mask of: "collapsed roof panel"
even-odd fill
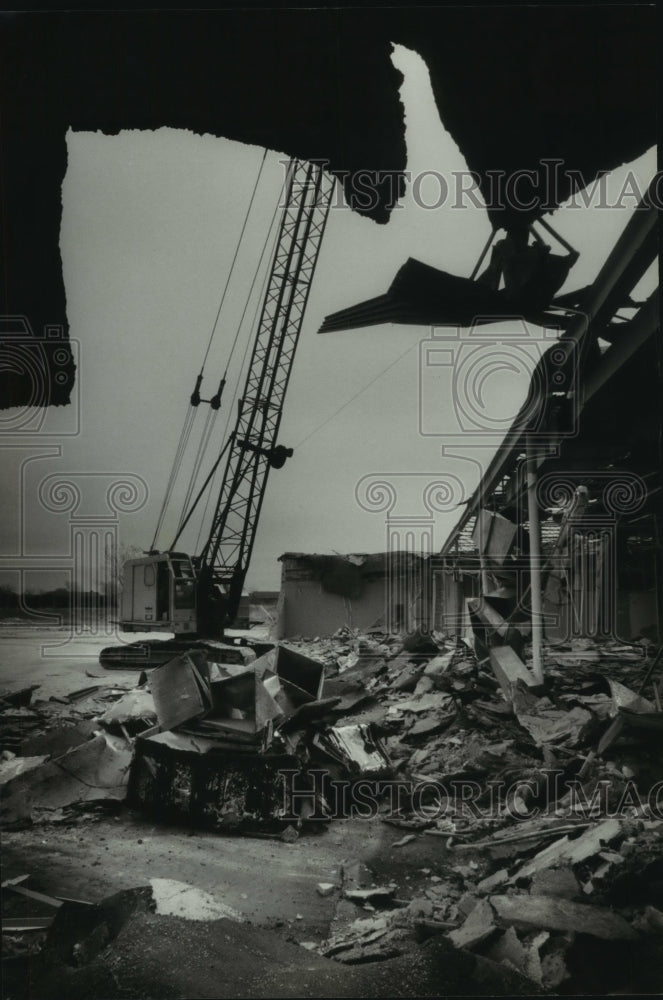
[[[555,274],[552,280],[546,274],[518,293],[510,294],[508,289],[494,289],[480,282],[448,273],[411,258],[400,268],[386,294],[345,309],[326,317],[319,332],[324,333],[388,323],[432,326],[468,327],[520,315],[533,322],[544,323],[546,310],[555,291],[567,277],[572,261],[570,257],[549,254],[545,260]],[[563,317],[555,316],[557,324],[561,325]]]
[[[0,111],[3,123],[1,224],[4,242],[0,310],[7,315],[29,315],[37,337],[47,323],[67,329],[59,247],[62,181],[66,170],[66,131],[183,128],[283,151],[286,156],[324,159],[343,182],[351,207],[376,221],[387,222],[392,205],[403,192],[406,157],[403,111],[398,92],[401,76],[391,62],[392,43],[401,43],[422,55],[429,67],[433,92],[441,117],[477,177],[494,226],[515,220],[513,211],[505,207],[508,178],[534,170],[534,180],[519,187],[518,197],[534,198],[534,208],[515,212],[519,222],[565,199],[575,186],[640,155],[657,140],[652,102],[656,84],[655,8],[643,5],[584,7],[552,6],[529,7],[269,9],[190,12],[41,12],[0,14]],[[354,191],[357,171],[369,172],[369,198]],[[55,376],[51,372],[44,389],[44,401],[67,401],[54,398]],[[563,169],[540,171],[543,161],[563,160]],[[13,398],[8,406],[28,401]]]

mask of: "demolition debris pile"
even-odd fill
[[[137,685],[98,683],[60,700],[39,702],[31,689],[3,696],[3,762],[0,768],[4,825],[18,828],[31,822],[71,822],[92,809],[116,809],[124,799],[162,818],[178,817],[226,832],[261,829],[292,843],[313,824],[345,815],[393,826],[392,848],[404,864],[413,857],[410,895],[361,866],[346,867],[338,884],[321,882],[317,892],[332,897],[338,907],[327,940],[298,943],[346,965],[393,960],[432,938],[515,970],[544,990],[590,989],[649,968],[659,968],[663,942],[663,858],[660,851],[663,799],[659,657],[653,647],[578,639],[546,649],[545,685],[535,686],[526,663],[510,646],[488,643],[487,655],[478,660],[467,641],[433,635],[362,634],[344,627],[335,636],[256,648],[234,645],[190,651],[140,677]],[[416,864],[417,848],[436,844],[436,863]],[[347,790],[339,808],[338,785]]]
[[[130,690],[101,683],[74,693],[67,698],[31,703],[32,689],[8,697],[28,703],[16,706],[6,702],[2,715],[5,726],[0,782],[3,787],[3,823],[15,826],[34,820],[58,820],[87,803],[128,800],[131,804],[149,808],[159,819],[187,819],[195,824],[227,830],[276,821],[285,839],[297,839],[299,826],[316,808],[315,792],[310,793],[310,809],[295,813],[288,795],[296,790],[284,784],[284,773],[300,776],[299,790],[308,793],[307,771],[313,766],[338,776],[389,776],[393,766],[369,723],[334,724],[344,713],[342,696],[322,697],[324,665],[283,645],[269,646],[259,655],[249,646],[208,643],[206,649],[185,652],[142,676],[138,686]]]
[[[663,952],[663,858],[659,847],[663,815],[663,760],[658,663],[653,647],[578,639],[546,650],[546,683],[535,687],[526,663],[507,645],[491,645],[480,664],[466,642],[418,635],[401,638],[361,636],[345,629],[332,640],[301,641],[299,648],[326,661],[329,674],[335,658],[337,672],[326,687],[343,697],[346,713],[379,731],[397,777],[380,804],[380,819],[398,829],[392,848],[411,851],[420,837],[440,838],[440,864],[420,870],[421,892],[412,900],[397,900],[394,885],[376,885],[366,871],[359,888],[355,877],[338,889],[341,897],[368,912],[342,924],[320,950],[325,955],[350,964],[386,960],[428,937],[443,935],[454,944],[512,967],[546,990],[596,989],[649,965],[655,970]],[[653,702],[638,692],[651,682]],[[656,972],[649,986],[661,988]]]

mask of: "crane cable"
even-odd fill
[[[268,257],[272,259],[275,249],[277,235],[275,225],[279,208],[282,204],[287,182],[287,177],[283,183],[267,231],[244,305],[228,360],[228,366],[238,341],[264,260],[271,239],[272,246]],[[241,377],[246,363],[248,352],[253,340],[252,334],[257,322],[259,310],[264,297],[270,269],[269,266],[265,271],[262,283],[261,293],[258,298],[237,377],[222,436],[222,440],[226,439],[241,381]],[[178,528],[178,533],[190,513],[186,511],[191,498],[204,456],[201,454],[199,463],[184,505]],[[212,492],[210,488],[201,520],[195,546],[197,551]],[[206,449],[211,435],[211,427],[207,436]],[[227,365],[224,380],[228,371]]]
[[[186,493],[177,527],[178,534],[186,515],[189,504],[195,488],[201,466],[215,422],[218,411],[209,409],[206,416],[205,422],[198,446]]]
[[[226,439],[231,418],[241,382],[241,378],[253,340],[252,334],[257,322],[259,312],[266,288],[270,269],[266,269],[261,292],[257,302],[245,347],[236,382],[223,433],[222,440]],[[203,513],[200,522],[196,539],[195,550],[198,551],[203,528],[206,520],[211,497],[214,492],[214,485],[219,471],[218,467],[209,489]]]
[[[183,460],[196,416],[196,407],[190,402],[187,407],[174,460],[171,469],[150,550],[155,550],[156,544]],[[267,148],[265,148],[238,240],[235,249],[230,270],[228,274],[212,329],[202,361],[199,377],[201,381],[212,344],[230,282],[232,276],[264,166],[267,154]],[[206,438],[203,449],[200,444],[192,476],[194,483],[197,478],[203,457],[218,411],[214,410],[211,422],[208,415],[201,441]],[[223,385],[237,340],[239,328],[233,341],[226,364]],[[184,512],[193,491],[193,484],[190,482],[183,511],[178,522],[180,526],[184,518]]]
[[[186,409],[184,421],[174,460],[171,469],[154,534],[150,548],[151,552],[155,550],[156,542],[164,521],[166,510],[170,501],[174,487],[188,442],[196,415],[195,409],[189,404]]]
[[[177,527],[178,536],[186,518],[191,500],[217,419],[219,407],[217,405],[208,411],[191,472]],[[204,368],[212,343],[238,256],[266,159],[267,149],[265,148],[235,251],[216,316],[201,368],[200,377],[202,378]],[[235,349],[248,302],[248,297],[227,358],[223,376],[219,388],[219,399],[226,382],[229,368]],[[249,292],[249,298],[253,289],[254,279]]]
[[[228,274],[210,336],[201,367],[200,374],[202,375],[211,347],[227,292],[237,259],[242,240],[245,232],[249,217],[265,162],[267,154],[267,148],[265,147],[259,170],[254,185],[250,200],[235,250],[230,270]],[[226,367],[226,373],[237,339],[237,335],[236,333]]]

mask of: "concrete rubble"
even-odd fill
[[[660,959],[663,927],[662,794],[651,795],[663,776],[659,710],[640,690],[651,659],[648,648],[586,641],[547,648],[545,685],[532,685],[527,674],[527,647],[478,660],[468,642],[443,636],[363,634],[345,627],[331,637],[291,640],[255,655],[245,649],[229,663],[195,651],[176,658],[130,684],[98,683],[72,699],[43,702],[32,689],[21,703],[3,701],[4,745],[0,774],[3,822],[10,830],[46,822],[77,823],[88,810],[126,808],[126,803],[159,821],[175,817],[216,830],[282,838],[296,852],[298,839],[338,819],[332,783],[345,782],[356,817],[391,828],[391,856],[413,873],[410,888],[362,865],[345,865],[339,880],[314,882],[311,891],[336,909],[326,939],[294,938],[303,950],[338,964],[360,966],[394,962],[433,941],[524,977],[534,991],[591,992],[619,967],[625,980]],[[210,921],[233,915],[222,900],[200,899],[179,883],[154,882],[151,893],[177,907],[160,912],[185,916],[200,903]],[[33,927],[9,923],[11,948],[40,951],[47,928],[43,914]],[[367,782],[374,793],[363,813],[352,795]],[[435,846],[435,865],[418,868],[418,851]],[[295,776],[298,795],[283,799],[283,773]],[[103,935],[82,949],[110,948],[110,938]]]

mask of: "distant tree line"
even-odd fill
[[[0,585],[0,610],[20,611],[24,608],[29,609],[73,609],[77,607],[84,609],[116,607],[123,585],[123,567],[126,560],[141,556],[145,553],[138,546],[121,544],[117,547],[109,544],[106,548],[103,570],[97,582],[99,590],[82,590],[76,587],[64,586],[47,590],[25,591],[22,595],[7,585]]]
[[[84,591],[62,587],[34,592],[27,592],[22,596],[11,588],[6,586],[0,586],[0,608],[20,610],[23,605],[33,609],[44,608],[70,608],[74,606],[91,607],[105,607],[109,600],[105,594],[95,591]]]

